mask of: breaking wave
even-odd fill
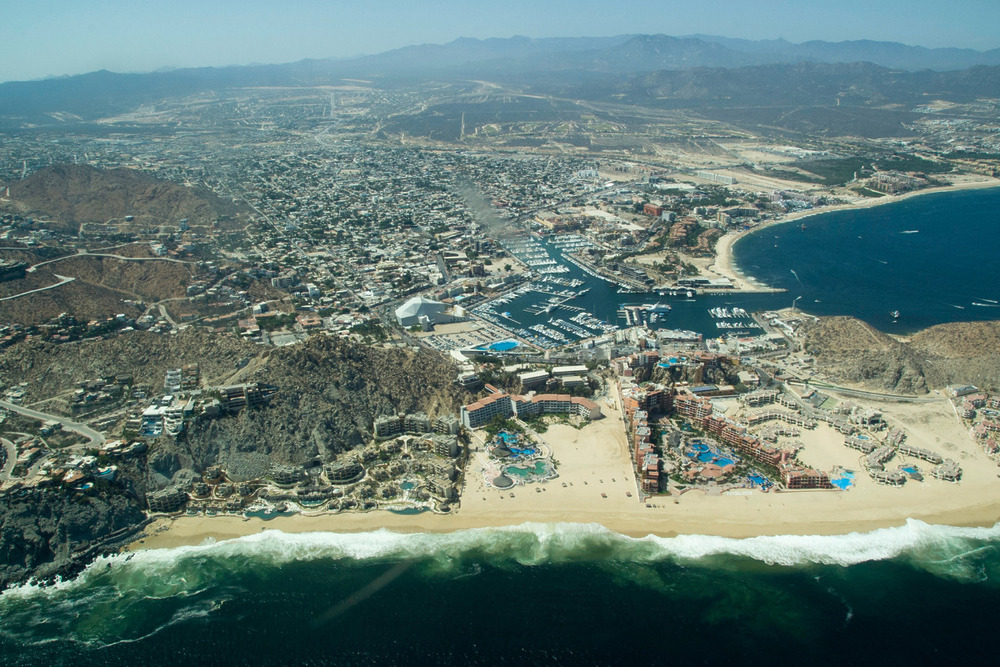
[[[474,579],[500,571],[517,580],[520,571],[554,567],[540,576],[568,576],[583,585],[597,571],[613,587],[636,586],[673,598],[683,594],[684,581],[723,582],[767,572],[801,572],[811,579],[848,571],[867,562],[892,561],[946,580],[995,584],[1000,580],[1000,524],[990,528],[966,528],[932,525],[911,519],[904,526],[836,536],[767,536],[739,539],[699,535],[628,537],[596,524],[527,524],[441,533],[399,533],[382,530],[360,533],[285,533],[273,529],[236,539],[168,549],[153,549],[98,559],[77,577],[51,586],[23,585],[0,593],[0,644],[42,647],[59,642],[96,650],[146,640],[164,632],[241,614],[245,601],[287,590],[290,580],[331,591],[330,596],[343,601],[329,613],[338,615],[376,588],[401,575],[408,581],[423,580],[442,592],[453,584],[475,586]],[[854,611],[846,598],[843,603],[848,624]],[[722,598],[733,593],[719,589]]]
[[[597,524],[558,523],[554,524],[526,523],[513,526],[464,530],[447,533],[401,533],[384,530],[356,533],[284,533],[276,529],[225,541],[208,540],[202,545],[140,551],[100,558],[76,578],[49,586],[28,584],[0,593],[0,614],[5,604],[41,595],[55,597],[97,584],[113,583],[122,588],[142,587],[148,598],[164,598],[193,593],[213,577],[247,568],[278,567],[289,563],[322,559],[345,562],[411,561],[425,564],[430,571],[462,572],[473,564],[533,566],[547,564],[612,561],[650,564],[666,561],[711,567],[725,559],[747,559],[774,566],[836,565],[845,567],[871,561],[902,559],[934,571],[937,565],[960,563],[965,556],[1000,551],[1000,524],[987,528],[934,525],[910,518],[904,526],[840,535],[775,535],[739,539],[701,535],[628,537]],[[955,574],[940,569],[939,574]]]

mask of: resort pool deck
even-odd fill
[[[400,509],[398,508],[388,508],[388,511],[394,514],[401,515],[414,515],[421,514],[430,510],[426,507],[409,507]]]

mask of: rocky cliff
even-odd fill
[[[115,489],[91,495],[75,494],[59,489],[26,491],[21,495],[0,498],[0,589],[33,578],[43,581],[72,574],[102,552],[117,550],[121,543],[116,540],[126,541],[145,519],[144,505],[137,496]]]

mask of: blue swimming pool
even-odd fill
[[[734,461],[732,459],[721,457],[715,461],[716,465],[723,467],[734,464]]]
[[[697,456],[698,460],[704,463],[710,463],[716,456],[712,453],[707,451],[702,453]]]
[[[855,484],[855,474],[850,472],[846,472],[840,477],[831,479],[831,483],[836,487],[842,490],[846,490]]]
[[[918,469],[914,467],[905,467],[900,470],[909,474],[913,474],[918,472]]]
[[[708,452],[710,449],[708,445],[702,444],[693,444],[692,447],[695,451],[700,452]]]
[[[506,340],[492,343],[484,347],[478,348],[480,349],[497,352],[504,352],[512,350],[520,345],[519,341],[511,340]]]

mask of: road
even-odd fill
[[[0,481],[8,480],[16,462],[17,454],[15,444],[5,438],[0,438],[0,439],[6,452],[6,459],[1,472],[0,470]]]
[[[103,445],[106,439],[102,434],[83,424],[78,423],[63,417],[44,413],[33,410],[4,401],[0,401],[0,406],[12,412],[36,419],[43,420],[53,420],[61,424],[63,428],[77,433],[89,439],[89,445],[94,446],[98,446]]]
[[[889,401],[911,403],[933,403],[941,401],[940,397],[927,397],[929,398],[875,392],[845,388],[834,385],[828,383],[811,380],[807,384],[818,389],[837,392],[846,395],[860,398],[879,399]]]
[[[158,308],[161,315],[173,328],[177,329],[179,328],[176,322],[172,318],[164,305],[158,303]]]
[[[117,259],[123,261],[135,262],[158,261],[188,264],[194,263],[193,261],[166,257],[128,257],[117,254],[109,253],[91,252],[82,250],[74,254],[43,261],[33,265],[25,271],[32,273],[39,267],[73,258],[85,256],[98,257],[108,257]]]
[[[55,277],[59,279],[59,282],[48,286],[31,290],[10,296],[1,298],[0,301],[3,301],[15,299],[32,294],[56,288],[73,281],[77,278],[57,275]]]

